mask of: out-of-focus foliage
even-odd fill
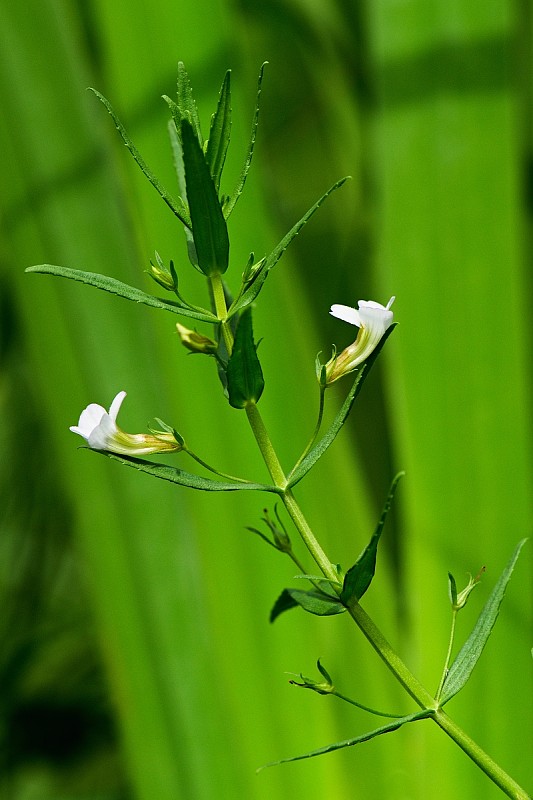
[[[325,204],[276,267],[260,298],[254,321],[266,384],[261,406],[285,467],[298,456],[312,429],[316,407],[314,355],[349,343],[350,332],[327,315],[330,303],[396,297],[395,316],[401,323],[357,402],[353,419],[318,468],[297,487],[298,497],[332,558],[351,565],[372,534],[393,472],[406,468],[372,588],[363,601],[427,687],[437,686],[448,634],[447,577],[487,567],[487,576],[462,615],[472,622],[516,542],[531,530],[530,346],[527,311],[531,257],[525,196],[530,130],[529,3],[415,2],[177,2],[9,0],[0,7],[0,136],[2,249],[1,498],[0,793],[14,800],[329,797],[500,797],[499,793],[426,721],[368,745],[255,775],[257,765],[360,734],[369,726],[359,711],[289,686],[284,672],[309,672],[320,655],[338,686],[362,702],[407,713],[413,710],[344,616],[320,619],[294,611],[269,628],[268,610],[295,570],[244,530],[262,515],[263,496],[208,496],[172,487],[78,449],[68,427],[91,400],[107,406],[120,389],[128,390],[124,429],[140,430],[156,415],[174,424],[198,452],[225,471],[267,479],[240,411],[227,407],[208,359],[186,357],[169,316],[53,277],[23,274],[26,265],[49,262],[106,274],[152,292],[144,271],[157,248],[165,263],[174,258],[185,292],[203,302],[198,274],[188,267],[179,225],[132,162],[104,109],[86,88],[90,84],[107,95],[152,169],[170,187],[175,187],[163,94],[173,95],[178,59],[186,62],[205,128],[226,68],[233,68],[233,139],[225,172],[237,179],[247,145],[258,65],[268,59],[256,159],[243,197],[230,220],[231,252],[227,280],[242,272],[250,251],[265,254],[336,179],[350,173],[353,179]],[[467,689],[449,705],[449,711],[518,781],[530,785],[531,692],[529,564],[518,564],[493,635]],[[341,387],[330,390],[332,407],[343,399]]]

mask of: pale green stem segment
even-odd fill
[[[506,795],[514,800],[531,800],[530,795],[519,785],[458,726],[443,710],[439,709],[431,716],[435,721],[454,741],[465,753]]]
[[[436,695],[437,702],[439,703],[445,681],[448,673],[454,639],[458,609],[454,608],[452,610],[452,618],[450,636],[443,672]]]
[[[324,403],[326,386],[320,386],[319,408],[317,421],[311,439],[303,452],[293,467],[288,476],[289,479],[304,459],[312,449],[321,427],[324,410]]]
[[[231,355],[233,347],[233,335],[227,319],[227,308],[223,282],[220,275],[212,275],[209,278],[215,305],[216,315],[220,321],[224,340],[228,354]]]
[[[438,702],[413,675],[400,658],[375,624],[358,602],[354,601],[347,608],[350,615],[377,653],[408,693],[422,709],[428,709],[428,717],[434,720],[478,766],[506,795],[514,800],[531,800],[530,796],[503,770],[438,706]],[[310,553],[326,578],[332,581],[332,586],[338,585],[339,577],[335,568],[319,544],[287,484],[287,480],[256,404],[251,404],[246,407],[248,419],[262,455],[273,481],[281,490],[280,494],[286,508]]]

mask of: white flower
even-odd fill
[[[77,426],[71,426],[70,430],[84,438],[91,449],[107,451],[123,455],[144,455],[157,452],[173,452],[182,449],[182,444],[178,443],[172,434],[164,432],[155,435],[126,433],[117,426],[116,419],[123,401],[126,396],[126,391],[121,391],[115,397],[108,412],[102,406],[93,403],[87,406],[82,412]]]
[[[330,384],[352,371],[370,356],[393,321],[393,312],[389,309],[396,298],[392,297],[386,307],[374,301],[358,301],[358,309],[344,305],[336,304],[332,305],[330,313],[334,316],[359,328],[359,332],[355,342],[348,347],[338,356],[334,354],[326,366],[326,384]]]

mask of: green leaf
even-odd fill
[[[150,475],[186,487],[206,491],[228,491],[251,490],[279,493],[279,489],[275,486],[253,483],[224,482],[202,477],[175,467],[143,460],[132,456],[118,455],[106,451],[92,450],[111,459]]]
[[[231,128],[231,110],[230,69],[225,76],[220,92],[216,111],[212,118],[209,137],[206,152],[206,160],[210,169],[217,193],[219,192],[221,176],[223,169],[230,140]]]
[[[46,264],[25,268],[27,273],[49,274],[66,278],[92,286],[132,301],[198,320],[214,323],[218,322],[217,318],[208,311],[195,310],[176,302],[160,299],[121,282],[113,278],[95,273],[86,272],[70,268]]]
[[[181,197],[174,199],[161,184],[157,178],[151,171],[135,146],[128,136],[125,129],[108,100],[99,92],[95,89],[91,88],[91,90],[105,106],[112,118],[127,148],[142,171],[167,205],[186,227],[190,227],[191,223],[188,209],[185,203]]]
[[[441,706],[446,703],[461,690],[468,680],[483,650],[495,624],[506,589],[508,583],[521,550],[527,539],[522,539],[518,544],[511,558],[500,577],[479,616],[473,630],[452,664],[443,685]]]
[[[181,60],[178,64],[177,89],[177,103],[175,107],[179,116],[179,120],[176,120],[176,126],[179,132],[182,119],[187,119],[194,131],[197,139],[202,147],[203,141],[198,111],[193,95],[189,77],[184,64]]]
[[[226,373],[228,389],[228,397],[230,405],[235,408],[243,408],[250,403],[258,403],[264,388],[264,381],[261,367],[257,354],[257,350],[253,337],[252,313],[251,309],[247,309],[241,314],[236,331],[234,344],[232,353],[228,363]]]
[[[335,598],[316,589],[309,590],[308,591],[288,588],[283,591],[275,603],[270,615],[270,622],[273,622],[281,613],[295,607],[299,606],[310,613],[319,616],[327,616],[336,615],[342,613],[346,610],[338,598]]]
[[[407,716],[399,718],[387,724],[362,735],[326,746],[302,755],[281,759],[267,764],[259,768],[259,771],[268,767],[314,757],[356,745],[370,740],[380,735],[392,732],[397,730],[405,724],[427,718],[431,715],[431,710],[425,709]]]
[[[179,189],[182,196],[186,202],[187,198],[185,176],[185,172],[183,160],[183,151],[178,132],[175,119],[168,120],[168,129],[173,157],[173,161],[177,177]],[[183,225],[183,229],[185,234],[188,255],[190,263],[200,272],[203,272],[198,265],[198,260],[191,227]],[[165,97],[168,103],[175,105],[169,98]],[[179,119],[178,115],[178,124],[180,124]]]
[[[194,243],[199,267],[206,276],[225,273],[229,262],[229,241],[227,227],[210,170],[197,137],[189,121],[184,118],[181,122],[181,136],[188,202],[190,211]]]
[[[261,267],[254,276],[253,283],[243,294],[239,296],[235,303],[228,311],[228,316],[231,316],[245,308],[253,302],[258,295],[270,271],[277,263],[289,245],[308,221],[328,197],[348,180],[347,176],[334,184],[306,213],[293,227],[284,238],[280,241],[276,247],[265,259]]]
[[[399,480],[405,473],[401,472],[394,477],[379,521],[375,531],[369,543],[354,565],[347,571],[340,597],[341,601],[347,606],[354,598],[357,602],[365,593],[370,585],[375,573],[377,550],[379,542],[384,526]]]
[[[252,161],[254,150],[257,132],[259,117],[260,98],[262,89],[262,83],[265,65],[269,62],[264,62],[261,67],[258,80],[256,102],[247,154],[240,177],[232,195],[227,199],[223,209],[226,220],[232,212],[243,191]]]
[[[288,477],[288,486],[291,487],[297,484],[308,472],[331,445],[348,417],[354,402],[360,391],[386,341],[398,323],[393,323],[385,333],[376,348],[364,363],[358,369],[354,383],[347,397],[329,430]]]

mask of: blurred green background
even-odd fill
[[[141,431],[155,415],[172,422],[203,457],[228,471],[266,479],[243,415],[225,405],[209,359],[189,358],[177,341],[172,317],[57,278],[24,274],[25,266],[47,262],[108,274],[146,290],[152,289],[144,272],[155,249],[177,264],[186,296],[203,300],[200,276],[187,266],[180,227],[132,162],[103,106],[85,88],[92,85],[107,95],[154,172],[175,191],[163,95],[174,93],[177,60],[186,62],[206,131],[225,69],[233,68],[233,140],[223,188],[231,189],[245,153],[259,65],[268,59],[260,129],[252,175],[230,225],[234,287],[250,251],[266,253],[334,180],[349,173],[354,179],[329,200],[278,264],[261,297],[254,322],[267,384],[261,408],[286,468],[297,457],[313,428],[316,403],[314,355],[349,343],[352,331],[328,316],[330,303],[396,297],[397,328],[343,435],[296,494],[331,557],[348,567],[371,533],[394,471],[406,469],[381,553],[380,575],[364,603],[421,681],[436,689],[448,635],[447,570],[461,583],[484,563],[488,573],[458,622],[463,639],[518,540],[531,532],[530,319],[531,278],[531,3],[527,0],[292,0],[236,1],[8,0],[0,6],[1,321],[0,426],[0,797],[10,800],[152,800],[260,798],[498,798],[501,793],[428,721],[354,749],[254,774],[258,765],[362,733],[374,723],[360,711],[290,686],[286,671],[313,675],[320,656],[341,691],[367,704],[406,714],[413,709],[347,618],[317,619],[295,610],[269,627],[268,610],[295,569],[244,529],[259,522],[265,498],[247,493],[218,496],[177,489],[81,450],[69,429],[89,401],[108,405],[121,388],[128,391],[120,422],[128,431]],[[516,780],[531,788],[531,550],[528,544],[513,578],[495,631],[466,691],[454,700],[448,711]],[[330,392],[333,410],[349,384]]]

